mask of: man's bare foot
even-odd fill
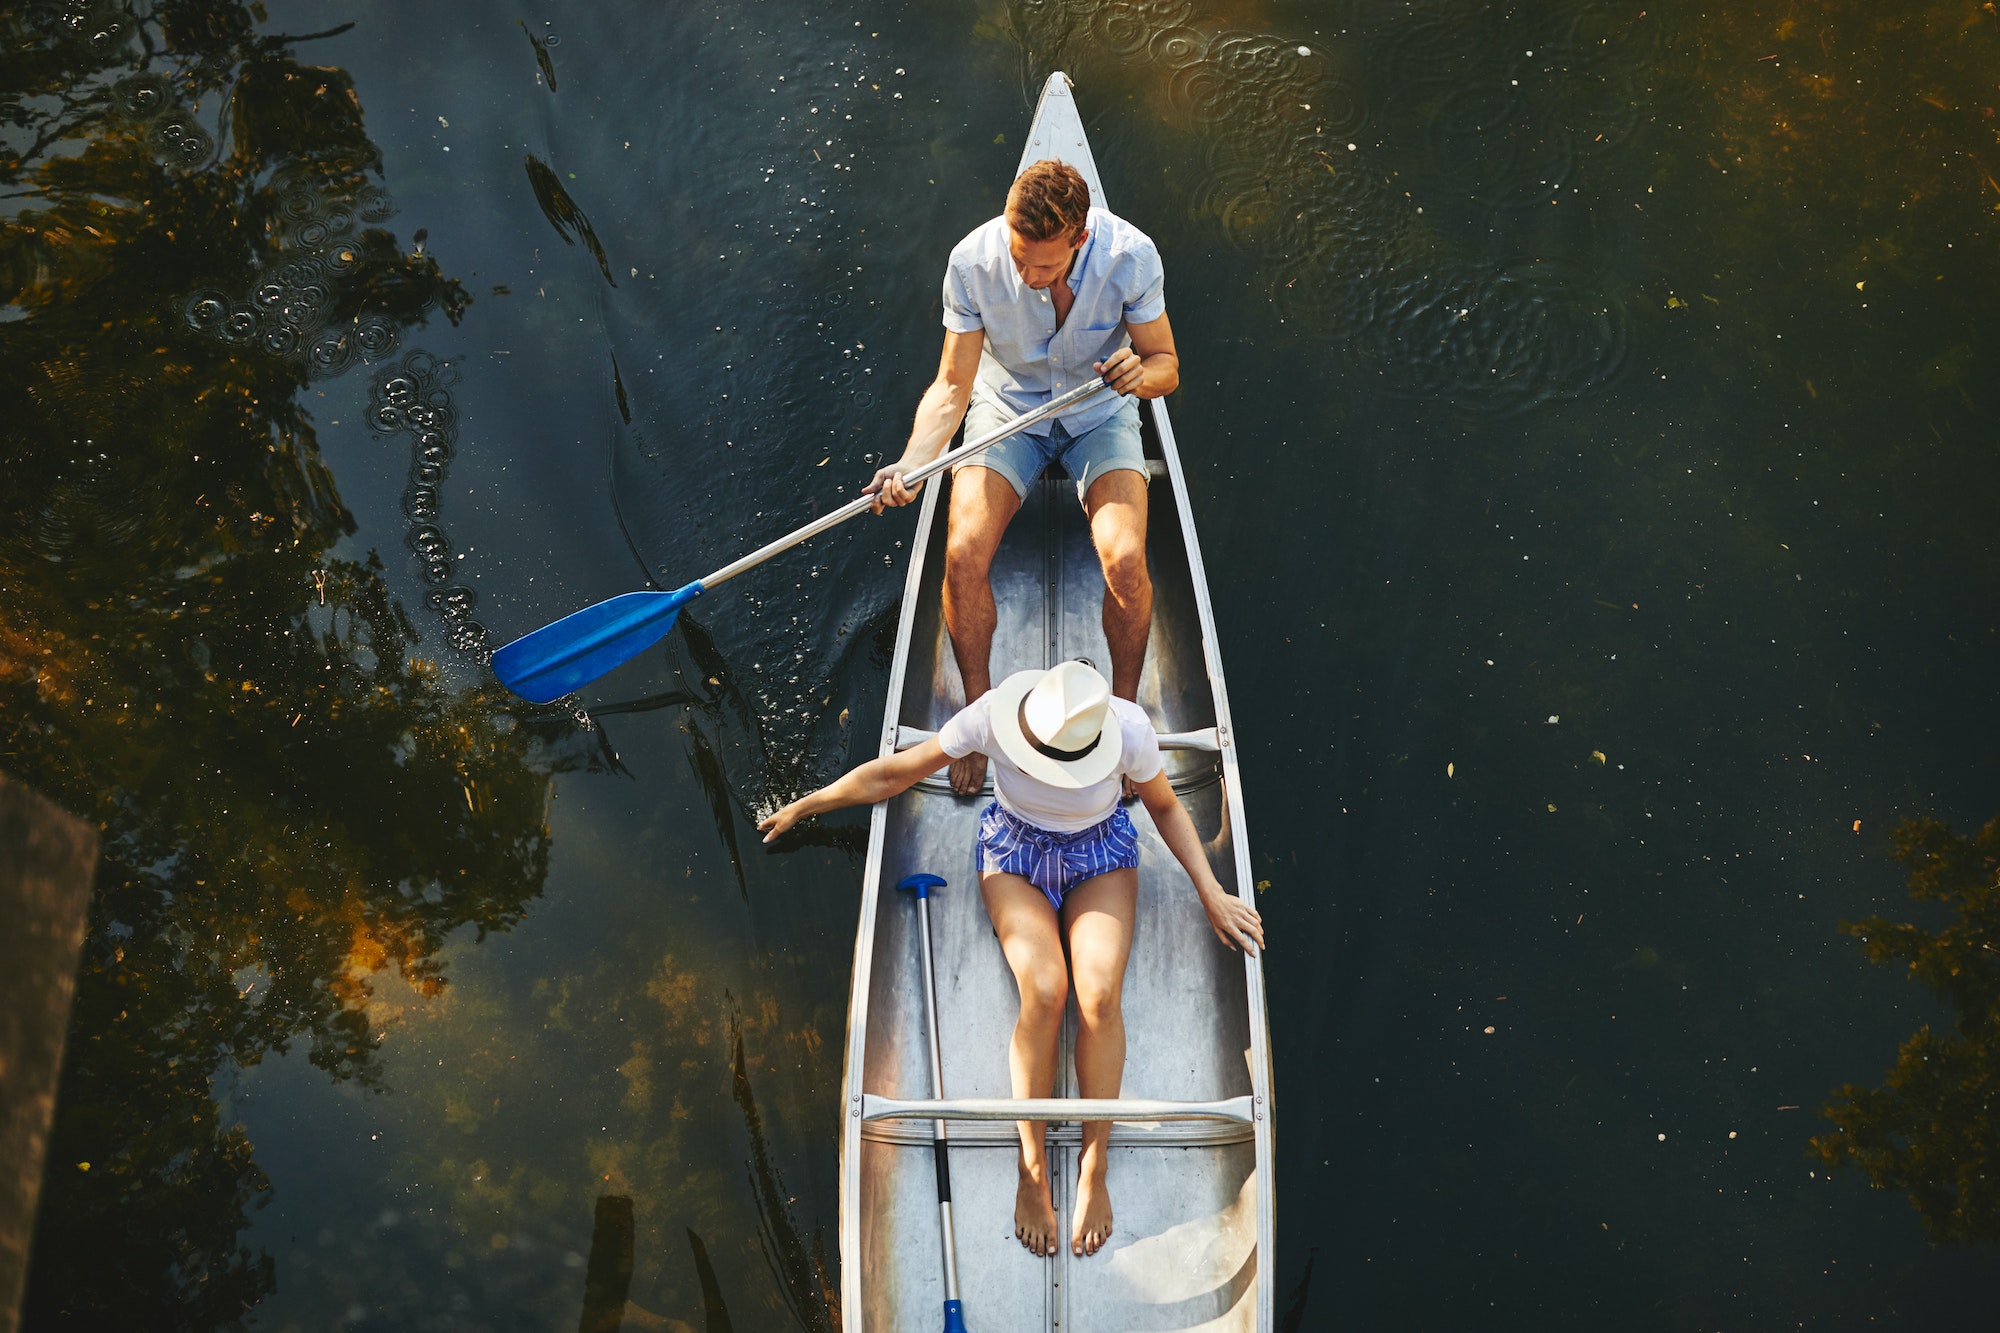
[[[1071,1243],[1073,1254],[1080,1257],[1096,1254],[1110,1238],[1113,1228],[1112,1210],[1108,1192],[1105,1166],[1101,1161],[1093,1166],[1087,1162],[1079,1174]]]
[[[1019,1171],[1015,1217],[1017,1237],[1030,1252],[1038,1256],[1050,1256],[1055,1252],[1057,1223],[1045,1169],[1034,1171],[1022,1164]]]
[[[956,794],[969,796],[977,795],[984,783],[988,761],[983,753],[974,752],[954,760],[949,767],[949,776],[951,788]]]

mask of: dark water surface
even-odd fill
[[[998,208],[1041,78],[1070,71],[1114,205],[1160,241],[1184,366],[1176,409],[1229,667],[1272,945],[1267,965],[1280,1104],[1280,1279],[1291,1329],[1992,1327],[1991,1251],[1932,1245],[1907,1199],[1806,1156],[1834,1088],[1879,1081],[1904,1037],[1951,1016],[1836,924],[1910,909],[1887,832],[1914,814],[1972,827],[1994,814],[2000,271],[2000,18],[1977,4],[1234,3],[464,6],[84,2],[14,5],[1,19],[2,766],[107,828],[103,867],[44,1200],[28,1328],[560,1328],[706,1329],[837,1328],[835,1122],[863,824],[843,816],[783,855],[754,849],[754,814],[844,768],[877,732],[908,518],[855,524],[698,604],[685,633],[561,707],[530,709],[492,684],[482,650],[601,596],[691,578],[842,499],[900,439],[937,354],[937,280],[949,245]],[[1002,1237],[1007,1219],[966,1220],[969,1250]]]

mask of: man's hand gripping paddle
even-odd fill
[[[494,653],[491,665],[503,685],[531,703],[548,703],[582,687],[646,650],[670,632],[681,608],[700,594],[872,508],[874,496],[865,494],[703,578],[672,591],[636,591],[595,604],[514,640]],[[1068,392],[903,475],[904,485],[913,487],[971,456],[1111,389],[1100,379]]]

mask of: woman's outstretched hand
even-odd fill
[[[852,806],[877,803],[904,792],[924,776],[942,767],[949,761],[935,735],[913,748],[872,759],[827,785],[784,806],[759,821],[756,827],[765,834],[762,843],[770,844],[806,817]]]
[[[1221,890],[1219,886],[1216,890],[1202,895],[1202,904],[1217,937],[1232,948],[1239,948],[1254,954],[1260,951],[1264,943],[1260,915],[1240,898]]]
[[[805,816],[804,797],[785,806],[762,819],[756,827],[765,834],[761,842],[768,844],[788,831]]]

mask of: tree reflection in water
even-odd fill
[[[1957,919],[1939,931],[1877,917],[1841,925],[1844,932],[1861,939],[1872,962],[1906,964],[1909,974],[1957,1012],[1956,1033],[1942,1034],[1926,1024],[1904,1043],[1881,1088],[1845,1085],[1821,1111],[1835,1128],[1811,1141],[1811,1154],[1831,1166],[1859,1167],[1877,1189],[1905,1190],[1933,1239],[1957,1242],[2000,1241],[2000,976],[2000,818],[1990,822],[1973,837],[1956,837],[1945,823],[1929,818],[1902,822],[1892,837],[1895,854],[1909,870],[1911,897],[1952,907]]]
[[[683,687],[642,698],[592,705],[589,715],[593,721],[672,708],[683,709],[682,733],[686,736],[690,767],[706,797],[719,842],[728,855],[739,892],[747,901],[749,894],[738,830],[739,815],[746,827],[790,798],[769,796],[771,789],[795,792],[811,788],[806,766],[816,760],[816,752],[806,745],[779,757],[767,751],[764,725],[755,707],[743,695],[730,664],[700,620],[683,611],[666,649],[673,672]],[[859,858],[866,848],[866,824],[850,818],[843,823],[814,819],[792,830],[773,851],[788,851],[807,846],[833,847]],[[760,774],[767,795],[748,804],[730,785],[731,773]],[[604,762],[614,771],[625,772],[606,738],[598,748]]]
[[[10,91],[0,129],[0,184],[33,200],[0,227],[0,283],[10,310],[0,329],[0,416],[9,421],[8,485],[0,505],[0,754],[9,770],[103,828],[103,853],[26,1312],[32,1327],[230,1327],[274,1286],[272,1260],[239,1244],[247,1213],[271,1192],[240,1128],[221,1123],[212,1080],[297,1044],[332,1078],[369,1084],[378,1042],[373,980],[387,968],[426,995],[444,986],[436,954],[450,932],[505,930],[520,919],[547,869],[551,754],[542,718],[411,655],[419,637],[376,561],[330,554],[352,527],[297,392],[308,382],[384,356],[434,310],[455,323],[469,302],[459,285],[378,226],[392,210],[346,73],[301,65],[288,38],[254,36],[251,5],[176,2],[139,17],[115,4],[16,7],[0,17]]]

